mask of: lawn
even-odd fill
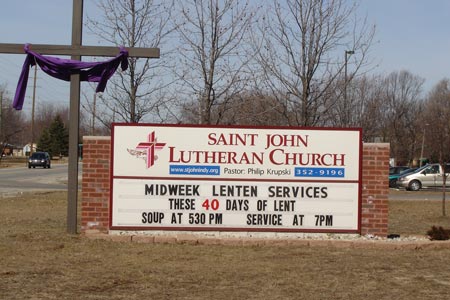
[[[148,244],[94,240],[78,235],[66,234],[66,192],[52,192],[25,195],[11,198],[0,198],[0,299],[347,299],[450,299],[450,249],[403,249],[324,247],[306,246],[238,245]],[[423,235],[433,224],[450,228],[450,217],[441,217],[441,203],[437,201],[395,201],[390,203],[389,232],[403,235]]]

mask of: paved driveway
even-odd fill
[[[34,168],[29,169],[23,165],[23,167],[5,168],[0,169],[0,197],[23,192],[53,190],[67,190],[68,164],[52,164],[52,169]]]

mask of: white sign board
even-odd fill
[[[112,133],[111,192],[111,229],[132,230],[258,231],[285,232],[360,232],[361,159],[361,133],[360,129],[219,127],[142,124],[137,125],[123,124],[114,124]]]

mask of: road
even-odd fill
[[[28,169],[26,166],[9,168],[0,168],[0,197],[17,194],[17,193],[35,191],[62,190],[67,190],[68,166],[67,164],[52,164],[52,169],[34,168]],[[389,200],[395,201],[396,200],[442,200],[442,190],[423,190],[415,192],[402,190],[390,189],[389,194]],[[450,189],[447,193],[446,198],[450,199]],[[81,177],[81,163],[79,166],[80,179]]]
[[[2,196],[32,191],[59,190],[67,190],[68,164],[52,164],[51,169],[35,168],[28,169],[28,167],[22,166],[24,167],[4,168],[0,169],[0,197]],[[80,174],[81,170],[79,170]]]

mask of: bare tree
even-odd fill
[[[27,125],[25,120],[24,115],[12,108],[12,100],[8,97],[4,87],[0,87],[0,161],[1,161],[5,147],[11,144],[16,145],[23,142],[21,139],[23,132],[26,131]]]
[[[409,163],[417,153],[419,136],[416,132],[416,121],[420,112],[419,108],[422,101],[421,95],[421,91],[424,79],[412,74],[406,70],[399,72],[393,72],[387,75],[382,82],[382,90],[381,99],[384,103],[380,108],[382,115],[379,121],[382,122],[384,141],[391,143],[391,157],[397,157],[399,162],[403,164]]]
[[[329,126],[338,127],[344,126],[359,127],[363,128],[363,141],[375,141],[380,135],[381,127],[380,121],[382,114],[384,102],[381,100],[382,88],[382,77],[377,75],[369,76],[364,75],[352,80],[351,88],[348,89],[348,101],[346,106],[342,100],[338,102],[329,109],[325,118],[325,125]],[[335,88],[331,90],[332,95],[329,97],[342,97],[341,92],[342,82],[338,80],[335,84]],[[342,122],[346,119],[345,123]]]
[[[221,114],[223,117],[223,123],[229,124],[263,126],[281,126],[286,125],[285,120],[285,111],[284,106],[281,106],[277,99],[270,95],[263,95],[257,92],[250,92],[244,92],[235,96],[226,106],[220,107],[223,111],[219,112],[213,112],[216,114]]]
[[[188,102],[188,106],[197,109],[197,122],[203,124],[219,123],[221,119],[221,114],[213,116],[214,107],[224,105],[237,94],[245,90],[248,75],[244,72],[249,60],[245,55],[243,48],[246,44],[245,39],[251,24],[253,13],[250,9],[247,1],[231,0],[187,0],[180,3],[180,11],[175,22],[177,26],[180,39],[179,56],[180,61],[176,70],[176,77],[180,79],[179,91],[182,91],[187,99],[196,99]]]
[[[59,116],[65,124],[69,124],[69,111],[68,107],[63,106],[59,106],[53,103],[45,102],[37,108],[34,127],[35,133],[35,138],[38,138],[42,133],[44,129],[50,127],[50,125],[57,115]]]
[[[273,125],[280,126],[285,125],[284,109],[278,103],[275,98],[255,92],[247,92],[245,91],[239,94],[235,94],[233,98],[229,98],[227,102],[215,107],[211,112],[211,118],[216,120],[220,119],[222,124],[246,125],[261,126]],[[185,113],[184,120],[189,123],[196,123],[198,116],[197,110],[190,110],[187,105],[183,111]]]
[[[88,18],[87,26],[91,33],[97,36],[101,41],[120,46],[133,47],[165,47],[173,28],[169,24],[173,5],[172,1],[154,0],[132,0],[126,1],[104,0],[97,0],[97,6],[103,14],[101,19]],[[102,117],[96,117],[103,121],[113,121],[138,122],[151,113],[165,105],[161,93],[170,83],[168,79],[166,68],[170,57],[170,49],[166,49],[161,59],[155,60],[136,58],[129,58],[129,69],[117,77],[113,77],[112,81],[108,86],[107,93],[98,99],[107,107],[108,118],[103,111]]]
[[[450,82],[448,79],[444,79],[437,84],[430,93],[426,103],[424,114],[425,117],[420,125],[427,140],[426,146],[431,159],[440,163],[443,171],[442,178],[442,189],[443,193],[442,202],[442,215],[446,217],[446,183],[448,179],[447,176],[450,171],[446,166],[450,161]]]
[[[255,78],[255,83],[273,94],[282,103],[287,101],[287,109],[295,112],[292,118],[287,121],[291,125],[302,125],[306,126],[323,125],[326,121],[326,114],[341,97],[336,98],[332,91],[335,87],[348,65],[352,66],[350,74],[345,80],[344,85],[367,63],[367,56],[374,34],[374,28],[369,28],[365,20],[358,20],[355,16],[356,6],[347,6],[348,1],[340,0],[288,0],[286,1],[277,1],[269,8],[266,16],[259,21],[260,35],[256,35],[254,41],[254,51],[262,72],[260,77]]]
[[[450,93],[450,82],[447,78],[439,82],[432,90],[428,96],[423,113],[425,117],[421,120],[420,129],[416,132],[421,136],[424,132],[426,136],[425,144],[427,153],[433,161],[440,162],[450,162]]]
[[[363,140],[368,141],[382,141],[391,143],[391,157],[396,158],[397,162],[403,164],[410,164],[417,157],[422,135],[421,130],[417,131],[419,126],[420,114],[423,110],[422,91],[423,79],[406,71],[394,72],[384,76],[361,76],[354,79],[348,91],[347,98],[349,107],[345,106],[343,102],[339,102],[331,108],[327,114],[330,118],[326,124],[336,127],[344,126],[363,127]],[[334,97],[339,97],[339,81],[334,90]],[[342,123],[343,118],[347,118],[347,123]]]

